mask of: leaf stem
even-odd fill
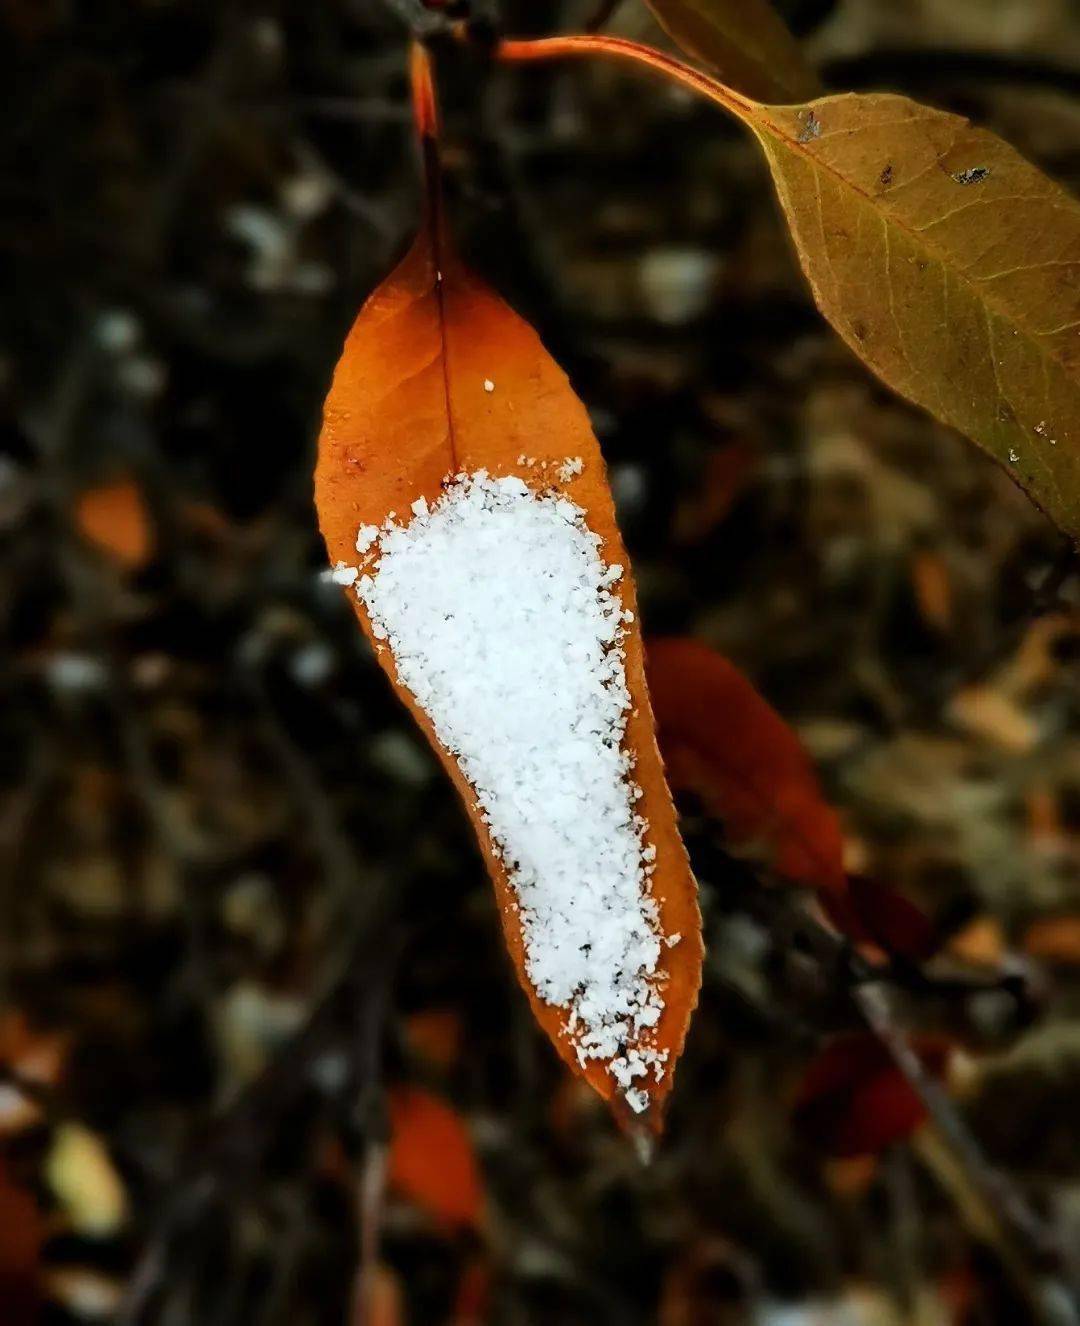
[[[438,112],[433,79],[431,57],[423,43],[414,40],[411,44],[409,68],[413,118],[418,134],[422,141],[428,138],[437,140],[439,131]]]
[[[414,39],[411,44],[409,69],[413,119],[420,142],[424,174],[424,195],[422,233],[426,232],[430,250],[432,290],[436,302],[443,352],[441,357],[446,409],[451,471],[456,473],[458,462],[447,347],[447,327],[444,285],[444,275],[453,253],[449,240],[445,209],[439,140],[440,126],[431,55],[423,43]]]
[[[516,63],[598,56],[623,60],[641,65],[703,96],[724,108],[748,125],[753,126],[760,116],[761,104],[743,95],[712,77],[673,57],[646,45],[606,34],[595,33],[586,35],[572,35],[532,40],[504,40],[495,47],[495,56],[502,61]]]
[[[410,48],[409,71],[413,120],[422,153],[424,175],[426,219],[432,230],[435,252],[438,253],[443,228],[442,203],[442,174],[439,147],[440,124],[431,56],[422,42],[414,40]]]

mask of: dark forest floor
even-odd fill
[[[831,1158],[791,1126],[793,1092],[825,1033],[850,1026],[813,957],[795,955],[718,849],[718,827],[686,808],[709,945],[706,985],[677,1081],[667,1137],[645,1167],[534,1027],[503,949],[490,888],[454,794],[391,695],[338,588],[325,583],[309,480],[321,402],[347,326],[417,224],[418,176],[405,96],[405,29],[377,0],[0,4],[0,66],[9,101],[0,126],[0,429],[0,612],[4,625],[0,917],[0,1321],[337,1326],[349,1319],[361,1244],[391,1323],[829,1326],[1077,1321],[1064,1287],[1077,1266],[1041,1252],[1008,1207],[1014,1196],[1075,1263],[1080,1223],[1080,584],[1065,542],[978,450],[879,387],[820,319],[798,272],[754,144],[711,108],[614,67],[492,69],[466,52],[443,58],[448,183],[455,229],[474,266],[532,321],[588,406],[605,451],[649,631],[699,634],[735,661],[801,735],[844,822],[851,863],[917,900],[947,939],[936,966],[964,987],[901,998],[905,1026],[956,1040],[948,1089],[987,1166],[1001,1169],[1008,1197],[996,1203],[932,1128],[869,1160]],[[893,88],[988,124],[1066,186],[1080,190],[1080,18],[1070,0],[791,0],[783,6],[833,88]],[[380,1175],[389,1095],[410,1084],[451,1103],[476,1149],[485,1210],[451,1228]],[[508,32],[580,27],[586,5],[502,5]],[[615,30],[653,39],[635,0],[626,0]]]

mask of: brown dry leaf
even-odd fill
[[[1022,949],[1031,956],[1063,965],[1075,965],[1080,963],[1080,915],[1059,915],[1036,920],[1026,931],[1021,942]]]
[[[84,491],[76,499],[75,520],[81,535],[125,569],[137,570],[148,562],[153,552],[153,534],[150,520],[141,491],[132,478],[124,477]]]
[[[950,955],[962,961],[977,965],[996,967],[1000,965],[1006,956],[1007,944],[1004,932],[999,919],[990,915],[983,915],[977,917],[950,939],[947,948]]]
[[[998,672],[994,679],[997,687],[1012,698],[1024,698],[1038,688],[1052,683],[1062,670],[1063,656],[1059,650],[1059,643],[1076,635],[1080,621],[1074,611],[1039,616],[1028,626],[1015,653]]]
[[[679,46],[693,57],[714,69],[730,86],[753,97],[781,102],[803,100],[820,92],[820,82],[804,60],[798,44],[768,0],[646,0],[659,22]]]
[[[1059,803],[1055,792],[1049,787],[1037,785],[1029,789],[1025,797],[1026,827],[1032,846],[1045,850],[1053,851],[1067,840],[1067,831],[1062,823]]]
[[[921,616],[926,623],[943,632],[949,631],[953,621],[953,597],[951,580],[947,564],[939,554],[929,551],[921,551],[916,554],[911,565],[911,578],[913,591]]]
[[[408,255],[365,304],[350,332],[327,399],[315,476],[316,504],[331,562],[355,563],[358,528],[383,523],[391,512],[408,512],[416,500],[438,501],[448,476],[485,470],[495,477],[511,476],[565,495],[584,512],[585,525],[600,538],[604,564],[627,566],[602,457],[584,408],[532,329],[463,266],[450,245],[441,216],[436,180],[429,174],[429,216]],[[634,781],[642,791],[635,809],[648,823],[649,844],[656,848],[652,886],[659,936],[670,943],[664,952],[663,1010],[646,1043],[667,1057],[660,1075],[634,1079],[646,1098],[641,1122],[659,1129],[662,1103],[669,1090],[699,986],[702,952],[696,890],[661,763],[647,690],[634,584],[627,573],[612,588],[632,617],[622,643],[632,708],[627,718],[625,748],[634,760]],[[393,654],[376,639],[368,613],[354,594],[349,597],[395,688],[444,764],[471,818],[495,887],[506,943],[537,1018],[570,1068],[582,1074],[627,1124],[629,1107],[603,1059],[580,1062],[564,1008],[543,1002],[527,976],[518,901],[473,790],[455,756],[440,744],[429,715],[399,681]],[[432,168],[434,106],[422,71],[418,77],[418,119]],[[581,458],[580,473],[566,472],[566,457]]]
[[[592,36],[502,43],[501,58],[518,61],[604,54],[640,63],[700,93],[730,111],[755,133],[766,155],[801,263],[820,309],[855,353],[891,388],[975,440],[1067,534],[1080,537],[1080,204],[1004,142],[962,118],[892,94],[843,94],[792,106],[763,105],[662,53],[614,37]]]
[[[972,685],[957,692],[950,700],[948,710],[949,718],[965,730],[1006,750],[1020,754],[1028,753],[1038,741],[1039,732],[1037,723],[1013,701],[1001,692],[984,685]]]
[[[440,1226],[450,1229],[479,1226],[483,1213],[483,1190],[470,1136],[462,1117],[447,1103],[419,1088],[398,1088],[389,1093],[390,1139],[386,1178],[391,1187],[428,1213]]]
[[[404,1021],[404,1037],[410,1051],[420,1059],[443,1071],[448,1071],[459,1058],[465,1031],[460,1015],[453,1008],[433,1008],[418,1011],[407,1016]]]

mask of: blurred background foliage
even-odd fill
[[[503,950],[489,887],[454,795],[387,690],[339,589],[325,582],[309,483],[321,400],[348,324],[417,224],[418,180],[405,89],[406,31],[391,7],[371,1],[2,0],[0,66],[9,104],[0,125],[0,612],[4,627],[0,913],[0,1317],[6,1322],[319,1323],[769,1323],[773,1326],[1074,1321],[1067,1258],[1040,1262],[1002,1236],[931,1130],[843,1159],[792,1119],[800,1082],[825,1036],[849,1024],[821,968],[761,917],[708,819],[686,807],[710,948],[706,985],[679,1075],[667,1139],[646,1168],[534,1028]],[[819,318],[799,275],[756,148],[732,123],[680,91],[601,65],[500,70],[474,50],[440,52],[450,209],[471,263],[534,323],[588,405],[606,454],[650,632],[700,635],[737,663],[799,732],[844,820],[849,864],[917,900],[938,927],[958,992],[910,1000],[910,1025],[953,1046],[947,1085],[983,1150],[1066,1250],[1080,1247],[1080,747],[1078,583],[1071,550],[988,459],[873,382]],[[778,5],[830,88],[893,88],[987,124],[1074,192],[1080,187],[1080,17],[1072,0],[786,0]],[[581,28],[589,5],[504,0],[495,17],[515,35]],[[664,44],[642,5],[625,0],[609,29]]]

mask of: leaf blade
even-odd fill
[[[460,263],[442,236],[437,257],[430,228],[425,228],[402,263],[364,305],[350,332],[326,402],[314,483],[320,524],[332,563],[355,561],[356,532],[361,525],[381,525],[391,512],[405,513],[418,497],[435,504],[448,474],[485,469],[496,476],[515,475],[535,484],[538,471],[585,512],[587,527],[601,539],[605,565],[627,565],[602,458],[586,412],[559,367],[544,350],[535,332]],[[637,808],[649,825],[649,842],[657,849],[653,892],[662,937],[680,937],[664,954],[663,1011],[655,1030],[657,1042],[669,1055],[663,1074],[640,1082],[650,1104],[641,1121],[657,1129],[699,987],[702,951],[696,891],[662,769],[648,697],[633,580],[625,573],[617,586],[626,612],[633,614],[623,641],[626,681],[633,703],[626,722],[625,745],[635,758],[634,781],[643,789]],[[518,899],[480,807],[456,757],[440,744],[430,717],[401,682],[389,650],[381,647],[364,606],[350,595],[356,613],[395,689],[428,739],[462,798],[494,884],[504,936],[517,974],[539,1022],[566,1063],[590,1082],[625,1123],[629,1109],[602,1061],[579,1063],[574,1043],[566,1030],[566,1010],[544,1003],[528,978]],[[555,479],[568,454],[583,458],[581,473]]]
[[[390,1134],[387,1161],[387,1182],[426,1213],[440,1226],[450,1230],[478,1227],[482,1221],[484,1201],[483,1186],[473,1144],[464,1120],[447,1102],[418,1087],[396,1087],[388,1095]]]
[[[831,1157],[850,1157],[877,1154],[910,1137],[927,1118],[927,1109],[918,1093],[896,1065],[884,1044],[866,1032],[841,1034],[823,1047],[808,1065],[800,1083],[792,1114],[792,1123],[808,1142]],[[951,1047],[943,1037],[921,1036],[911,1046],[928,1072],[941,1078],[947,1070]]]
[[[673,786],[695,792],[722,822],[732,845],[769,848],[772,868],[783,877],[844,899],[846,892],[842,835],[838,815],[825,799],[811,761],[794,731],[729,659],[693,637],[652,638],[647,645],[648,673],[662,748]]]
[[[858,357],[894,390],[966,434],[987,451],[1058,525],[1076,538],[1080,529],[1080,205],[1000,139],[963,119],[890,94],[849,95],[818,100],[801,108],[762,107],[747,118],[763,146],[800,260],[820,310]]]

